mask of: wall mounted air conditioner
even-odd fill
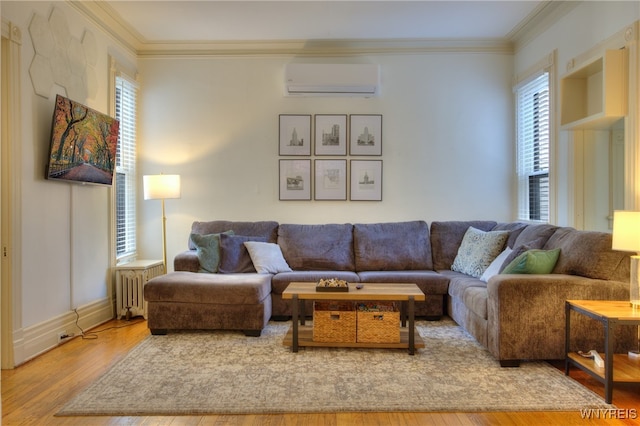
[[[379,65],[371,64],[294,64],[285,65],[285,91],[287,96],[358,96],[367,97],[379,95]]]

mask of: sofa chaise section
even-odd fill
[[[216,274],[213,280],[211,274],[207,274],[182,271],[156,277],[148,281],[144,288],[144,295],[148,305],[148,326],[153,334],[166,334],[167,330],[186,329],[215,329],[242,330],[246,335],[258,336],[271,317],[271,290],[270,275],[253,273],[237,274]]]
[[[189,237],[187,250],[178,254],[174,259],[174,272],[152,279],[145,285],[144,295],[148,308],[148,325],[153,334],[164,334],[167,330],[188,329],[219,329],[242,330],[248,335],[258,335],[272,316],[271,285],[271,274],[258,274],[254,271],[234,274],[204,273],[198,257],[195,243]],[[215,221],[201,222],[197,221],[192,224],[191,233],[203,235],[219,234],[232,231],[234,235],[251,237],[263,241],[276,243],[278,223],[273,221],[244,222],[240,221]],[[229,264],[246,266],[248,253],[233,253],[240,259],[230,259]],[[237,249],[243,247],[239,241],[234,244]]]

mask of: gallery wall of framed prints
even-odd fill
[[[313,116],[309,114],[279,114],[279,200],[284,201],[297,200],[382,201],[382,160],[366,157],[382,157],[382,114],[317,114]]]

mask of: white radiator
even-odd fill
[[[162,260],[138,260],[122,265],[116,267],[116,318],[142,316],[147,319],[147,307],[145,302],[143,293],[145,284],[152,278],[164,274],[164,268]]]

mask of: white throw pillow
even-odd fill
[[[483,281],[487,282],[491,277],[500,273],[500,269],[506,258],[511,254],[512,250],[511,248],[507,247],[503,252],[499,254],[484,272],[480,279]]]
[[[266,274],[270,273],[275,274],[281,272],[291,272],[292,270],[289,266],[284,258],[279,245],[272,243],[248,241],[244,243],[250,256],[256,271],[261,274]]]
[[[464,273],[476,278],[480,278],[486,269],[497,256],[501,253],[509,235],[508,231],[492,231],[486,232],[469,226],[464,236],[451,269],[458,272]]]

